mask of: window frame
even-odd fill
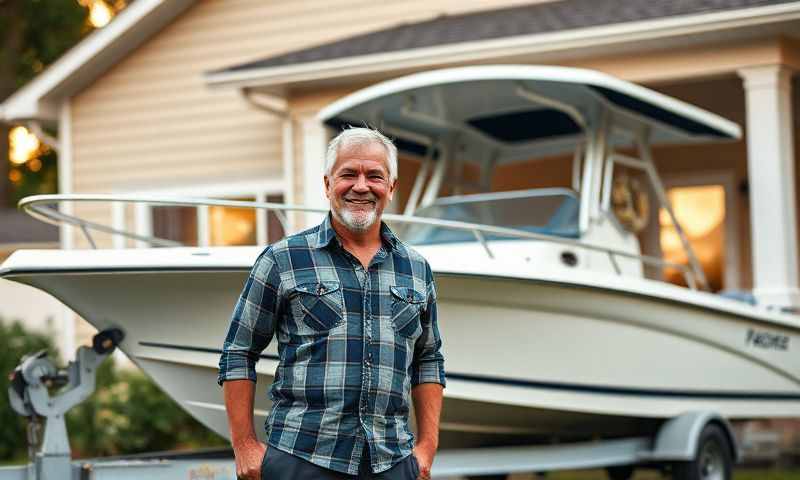
[[[252,197],[258,202],[266,202],[267,196],[282,195],[285,200],[288,193],[284,180],[262,179],[243,182],[232,182],[205,184],[194,184],[180,187],[137,190],[124,192],[130,194],[160,196],[179,196],[224,199],[234,199],[244,197]],[[133,228],[136,235],[153,236],[153,210],[151,205],[140,203],[134,203]],[[197,247],[210,247],[210,237],[209,207],[201,206],[196,208],[197,216]],[[268,223],[267,210],[256,209],[256,245],[266,245],[268,237]],[[113,202],[112,207],[112,222],[115,228],[127,231],[126,204],[121,202]],[[126,238],[118,235],[113,237],[113,248],[126,248]],[[136,240],[134,248],[150,248],[149,242]],[[287,231],[293,231],[292,216],[287,215]]]

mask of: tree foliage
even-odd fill
[[[0,0],[0,88],[0,102],[34,78],[93,29],[87,20],[88,10],[75,0]],[[0,206],[14,206],[18,200],[25,196],[38,193],[57,193],[56,153],[51,151],[39,157],[41,164],[40,168],[33,169],[28,165],[13,168],[8,162],[8,141],[9,125],[0,124],[0,151],[3,157],[0,161]],[[16,169],[20,179],[12,184],[8,174],[10,168]]]
[[[87,9],[74,0],[5,0],[14,3],[21,3],[20,16],[15,20],[21,23],[22,44],[19,53],[16,75],[17,88],[21,87],[54,61],[93,29],[87,21]]]

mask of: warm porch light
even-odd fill
[[[113,17],[114,13],[110,6],[102,0],[96,0],[91,3],[89,18],[90,23],[96,28],[101,28],[108,24]]]
[[[668,191],[668,197],[675,214],[685,233],[713,289],[722,289],[722,269],[724,254],[724,236],[725,196],[724,187],[717,185],[673,188]],[[661,227],[660,242],[664,259],[675,263],[688,264],[688,260],[678,235],[666,211],[662,208],[658,215]],[[670,282],[683,284],[683,279],[679,272],[669,270],[664,274]]]
[[[26,128],[22,126],[11,128],[9,135],[10,150],[9,151],[9,158],[11,162],[18,165],[22,165],[34,156],[39,149],[41,145],[37,137]]]

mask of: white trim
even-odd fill
[[[60,105],[59,118],[58,141],[59,146],[57,159],[58,177],[58,189],[60,193],[73,193],[72,167],[73,161],[72,129],[71,114],[71,98],[67,98]],[[74,360],[76,345],[76,330],[75,326],[77,319],[75,313],[68,307],[62,304],[59,314],[62,334],[60,345],[63,361]],[[74,248],[74,227],[61,222],[59,229],[60,249],[65,250],[70,250]],[[66,202],[59,205],[60,211],[68,215],[74,215],[74,204]]]
[[[725,193],[725,211],[724,269],[723,288],[727,290],[737,290],[742,288],[740,267],[739,269],[741,251],[739,235],[739,219],[740,211],[737,200],[738,191],[735,179],[735,173],[731,170],[711,170],[688,173],[662,176],[662,183],[666,189],[681,187],[690,187],[712,185],[722,185]]]
[[[262,191],[268,194],[285,194],[283,179],[263,178],[261,179],[249,179],[244,181],[202,184],[193,184],[181,186],[170,187],[123,189],[117,189],[114,193],[153,195],[163,195],[185,197],[197,197],[206,198],[222,196],[226,197],[246,195],[253,196]]]
[[[293,120],[289,117],[282,119],[282,155],[284,186],[284,203],[295,204],[295,179],[294,128]],[[286,218],[288,232],[294,230],[294,215],[287,215]]]
[[[795,157],[793,131],[792,75],[794,71],[782,65],[776,64],[740,69],[739,74],[743,79],[746,107],[747,135],[747,160],[750,185],[749,189],[753,279],[753,292],[760,305],[800,307],[800,271],[798,267],[798,249],[796,208]]]
[[[339,115],[355,107],[386,96],[416,89],[458,83],[493,80],[502,81],[512,80],[572,83],[578,85],[588,85],[606,88],[626,95],[721,131],[733,138],[741,138],[741,128],[735,123],[713,113],[641,86],[592,70],[566,67],[519,65],[482,65],[442,69],[414,74],[379,83],[350,94],[328,105],[318,113],[318,119],[323,122]]]
[[[149,204],[138,203],[134,205],[134,230],[136,234],[145,237],[151,237],[153,228],[152,223],[152,210]],[[136,240],[135,244],[135,248],[150,248],[150,244],[148,242],[140,240]]]
[[[323,181],[325,166],[325,158],[327,145],[329,138],[327,130],[318,118],[312,116],[303,118],[299,122],[303,152],[303,204],[310,207],[329,208],[329,202],[325,194]],[[308,212],[302,215],[304,229],[319,223],[324,215]]]
[[[71,110],[71,99],[69,98],[63,101],[60,107],[59,118],[58,140],[59,144],[59,153],[57,157],[58,175],[58,189],[60,193],[68,194],[73,193],[73,154],[72,133]],[[61,249],[70,249],[74,248],[74,227],[64,224],[60,224],[59,231]],[[74,214],[73,204],[68,203],[64,203],[60,207],[63,212],[70,215]]]
[[[127,231],[127,222],[125,217],[126,209],[126,204],[122,202],[111,202],[112,220],[112,228],[123,231]],[[112,235],[112,245],[114,249],[122,249],[126,248],[127,239],[123,236],[119,235]]]
[[[256,245],[266,245],[268,242],[268,221],[267,214],[268,212],[262,209],[257,209],[255,213],[256,217]],[[267,195],[263,192],[259,192],[256,196],[255,201],[261,203],[267,203]],[[289,203],[284,200],[284,203]]]
[[[542,34],[536,34],[442,45],[387,53],[365,55],[276,67],[268,67],[231,72],[208,73],[204,76],[207,84],[213,87],[260,87],[314,80],[338,78],[376,72],[386,72],[468,61],[472,62],[496,58],[508,58],[514,56],[595,48],[616,44],[672,37],[683,38],[688,35],[704,32],[710,32],[800,19],[800,1],[786,4],[748,8],[694,15],[689,15],[585,28],[579,28]]]
[[[210,229],[209,206],[200,206],[196,208],[197,226],[197,244],[201,247],[206,247],[210,245]]]
[[[6,121],[35,118],[56,119],[56,113],[41,103],[43,99],[67,83],[74,84],[77,76],[86,69],[96,64],[104,64],[110,66],[116,63],[118,58],[126,54],[172,19],[194,3],[194,0],[137,0],[124,9],[116,18],[106,26],[93,32],[89,36],[63,55],[42,73],[12,95],[3,103],[2,116]],[[130,38],[140,31],[138,38]],[[97,65],[101,70],[103,65]]]

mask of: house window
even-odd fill
[[[209,208],[209,231],[210,235],[209,242],[211,246],[256,245],[256,209],[213,206]],[[255,201],[252,197],[228,199],[228,200]]]
[[[213,246],[254,245],[259,244],[258,226],[257,217],[260,213],[265,220],[265,241],[270,244],[282,238],[285,233],[277,214],[273,211],[268,211],[244,208],[213,206],[209,208],[209,244]],[[270,203],[283,203],[283,195],[269,195],[264,198]],[[236,197],[227,200],[254,201],[255,197]]]
[[[267,243],[271,244],[279,240],[284,237],[286,233],[277,213],[271,210],[267,212]],[[270,203],[283,203],[284,201],[283,195],[277,194],[279,195],[270,195],[266,197],[266,201]],[[284,212],[284,218],[292,213],[290,212]]]
[[[198,246],[198,230],[196,208],[189,206],[185,207],[179,206],[152,206],[152,219],[153,237],[176,241],[187,246]]]
[[[208,246],[242,246],[272,243],[284,237],[285,232],[278,213],[274,211],[257,210],[252,208],[244,208],[221,206],[211,206],[204,208],[189,206],[185,207],[169,206],[152,206],[152,235],[158,238],[176,241],[186,246],[194,246],[207,245],[202,239],[207,239]],[[283,203],[283,195],[262,195],[258,197],[270,203]],[[222,200],[255,201],[256,196],[218,198]]]
[[[682,228],[705,274],[712,291],[716,292],[724,288],[725,248],[725,218],[726,214],[725,189],[723,185],[703,185],[671,188],[666,192],[676,217]],[[660,233],[660,243],[664,259],[671,262],[688,265],[688,259],[680,238],[666,209],[661,208],[659,213]],[[685,286],[686,282],[681,271],[675,268],[668,268],[664,270],[664,278],[671,283]]]

